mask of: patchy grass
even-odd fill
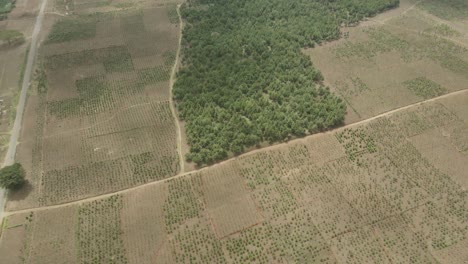
[[[53,25],[52,29],[47,38],[46,43],[57,43],[94,38],[96,35],[96,26],[97,20],[95,16],[85,16],[77,18],[63,18]]]
[[[425,9],[431,13],[441,18],[448,19],[464,19],[468,18],[468,1],[464,0],[426,0],[422,1],[420,5]]]
[[[462,35],[460,33],[449,26],[445,24],[439,24],[435,26],[426,30],[425,31],[425,32],[439,35],[447,37],[458,37]]]
[[[3,30],[1,31],[0,32],[0,41],[7,44],[9,46],[15,46],[23,44],[25,41],[24,34],[21,32],[14,30]]]
[[[178,24],[179,22],[179,16],[177,12],[177,8],[174,4],[173,6],[168,7],[168,15],[170,23],[174,24]]]
[[[439,96],[446,93],[447,91],[448,90],[437,83],[424,77],[420,77],[415,79],[404,82],[404,85],[415,94],[425,99],[427,99]]]

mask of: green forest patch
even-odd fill
[[[194,1],[184,4],[181,10],[186,26],[183,36],[183,66],[177,77],[174,87],[174,95],[178,105],[180,117],[186,121],[187,136],[191,149],[187,158],[200,165],[223,159],[233,154],[241,153],[247,148],[266,141],[275,142],[324,130],[342,123],[346,111],[344,102],[328,90],[317,84],[323,77],[306,56],[301,53],[301,48],[314,46],[315,44],[336,39],[340,36],[339,26],[345,24],[354,24],[363,18],[397,6],[399,0],[339,1],[322,1],[250,0],[232,1],[216,0],[209,3]]]

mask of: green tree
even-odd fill
[[[0,186],[7,189],[16,189],[22,186],[25,182],[25,172],[23,168],[20,163],[15,163],[14,165],[8,166],[5,167],[0,170]]]

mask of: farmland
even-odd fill
[[[8,208],[17,209],[67,202],[131,187],[177,174],[180,170],[175,113],[171,107],[170,77],[175,63],[180,27],[175,5],[144,5],[126,8],[109,6],[104,10],[94,7],[74,5],[73,12],[63,10],[64,16],[55,15],[62,9],[58,1],[46,8],[54,13],[46,17],[43,40],[28,101],[17,159],[24,164],[27,172],[28,187],[20,191],[10,193]]]
[[[305,49],[304,53],[309,55],[313,63],[323,73],[325,85],[345,100],[348,110],[344,121],[348,124],[368,118],[393,109],[447,93],[468,88],[468,48],[467,29],[468,8],[465,1],[423,1],[401,0],[399,8],[371,18],[357,26],[342,28],[342,36],[340,40],[328,43],[312,49]],[[458,12],[453,12],[454,7],[459,7]],[[455,16],[447,16],[447,12]]]
[[[48,263],[37,256],[47,255],[52,259],[60,259],[64,251],[51,250],[57,232],[62,232],[59,246],[71,251],[66,254],[67,261],[85,263],[151,263],[156,259],[161,263],[287,263],[465,263],[468,259],[466,249],[468,238],[466,191],[467,179],[461,174],[467,170],[468,158],[457,142],[467,142],[457,128],[464,127],[466,132],[468,92],[464,92],[410,107],[369,121],[257,151],[207,168],[120,192],[116,194],[48,209],[44,208],[9,216],[3,230],[3,237],[10,237],[17,233],[18,239],[0,243],[0,250],[16,248],[7,253],[13,260],[23,258],[26,263]],[[44,234],[43,220],[58,217],[55,232]],[[71,215],[75,215],[72,222],[64,221]],[[443,157],[457,157],[455,161]],[[421,145],[422,140],[430,143]]]
[[[213,0],[205,1],[49,0],[46,11],[15,160],[26,169],[26,185],[9,193],[0,234],[0,263],[136,263],[468,263],[468,90],[468,6],[461,0],[375,0],[357,1]],[[1,95],[0,144],[8,142],[9,121],[14,112],[17,83],[20,79],[38,1],[19,1],[0,28]]]

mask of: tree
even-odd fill
[[[0,186],[7,189],[16,189],[22,186],[25,182],[25,172],[23,168],[20,163],[15,163],[14,165],[8,166],[5,167],[0,170]]]

